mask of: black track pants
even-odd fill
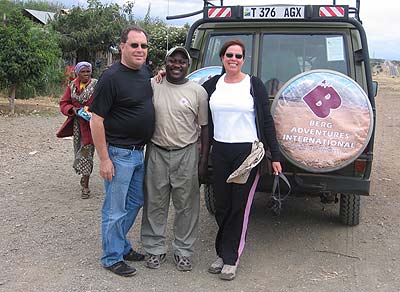
[[[245,184],[225,183],[230,174],[239,167],[251,152],[252,143],[224,143],[213,141],[213,148],[212,157],[214,180],[214,190],[216,202],[216,212],[215,217],[219,228],[216,239],[215,246],[217,255],[221,257],[226,265],[235,265],[238,261],[244,246],[247,227],[248,219],[256,185],[258,180],[257,168],[253,168],[247,181]]]

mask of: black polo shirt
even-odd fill
[[[94,93],[94,100],[89,110],[104,118],[104,124],[106,137],[106,141],[111,144],[128,146],[135,145],[144,145],[149,141],[154,131],[155,121],[155,114],[152,99],[153,93],[150,81],[151,73],[148,67],[144,65],[138,70],[133,70],[118,62],[104,72],[97,83]]]

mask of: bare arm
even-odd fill
[[[96,151],[99,156],[100,162],[100,174],[105,180],[111,181],[114,174],[114,167],[112,162],[108,154],[106,140],[105,135],[105,131],[103,121],[104,123],[104,118],[93,113],[92,112],[92,117],[90,121],[91,131],[92,136]]]
[[[204,179],[207,174],[208,166],[208,160],[209,148],[210,148],[209,144],[209,140],[208,125],[204,126],[201,126],[200,140],[201,144],[201,149],[199,165],[199,176],[201,180],[200,181]]]

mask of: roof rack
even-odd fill
[[[204,13],[204,11],[207,7],[216,6],[218,6],[210,2],[214,0],[203,0],[203,9],[189,13],[171,16],[167,16],[166,18],[167,20],[171,20],[185,18],[194,16],[199,14]],[[354,15],[354,19],[355,17],[361,24],[362,22],[359,15],[360,7],[360,0],[356,0],[356,7],[349,7],[348,10],[349,15]],[[223,4],[223,0],[219,0],[220,4],[219,6],[224,6]],[[333,1],[333,5],[336,5],[336,0],[331,0]]]

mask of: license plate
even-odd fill
[[[304,19],[304,6],[290,5],[276,5],[274,6],[245,6],[243,12],[243,18],[246,19]]]

